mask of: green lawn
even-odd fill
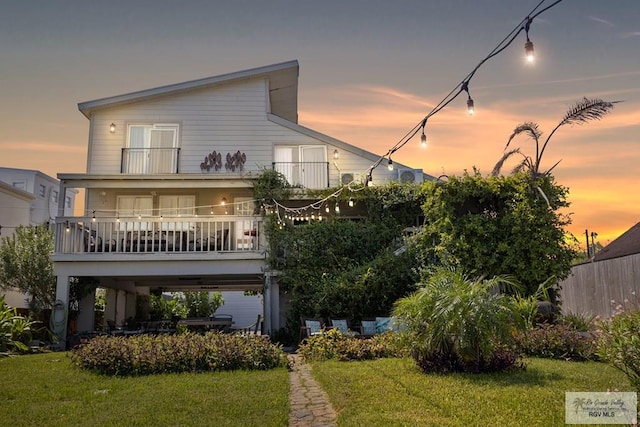
[[[245,426],[284,426],[288,425],[289,403],[288,398],[289,382],[287,369],[283,368],[267,371],[246,371],[191,374],[172,374],[130,378],[116,378],[100,376],[83,371],[71,365],[66,353],[49,353],[0,359],[0,425],[5,426]]]
[[[608,365],[591,362],[568,362],[538,359],[527,359],[527,371],[519,373],[495,374],[459,374],[448,376],[421,374],[411,359],[384,359],[364,362],[322,362],[313,364],[313,374],[328,393],[334,407],[339,414],[338,425],[342,427],[361,426],[564,426],[565,407],[564,402],[566,391],[606,391],[613,388],[622,391],[634,391],[626,377]]]
[[[191,374],[173,374],[126,378],[104,377],[82,371],[71,365],[66,353],[50,353],[0,359],[0,426],[23,426],[288,426],[288,372],[284,368],[268,371]],[[338,427],[362,426],[564,426],[564,392],[569,391],[605,391],[609,389],[633,391],[628,381],[621,373],[605,364],[589,362],[584,363],[529,359],[526,372],[507,374],[459,374],[447,376],[421,374],[410,359],[385,359],[365,362],[323,362],[313,364],[313,373],[329,394],[339,416]]]

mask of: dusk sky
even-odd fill
[[[295,1],[275,0],[191,1],[3,1],[0,29],[0,166],[35,169],[51,175],[85,172],[89,121],[78,111],[76,103],[296,59],[300,62],[299,97],[299,124],[376,153],[385,154],[476,66],[541,0],[351,0]],[[605,245],[640,220],[640,4],[640,0],[564,0],[534,20],[529,35],[535,46],[536,61],[534,65],[524,63],[524,32],[510,47],[480,68],[468,87],[477,107],[473,118],[466,114],[465,97],[461,97],[427,122],[428,148],[422,150],[418,136],[393,156],[394,160],[434,175],[456,175],[475,167],[487,175],[501,156],[508,137],[520,122],[537,121],[546,137],[569,107],[584,97],[621,101],[603,120],[558,130],[544,155],[542,170],[562,160],[553,173],[560,184],[569,187],[573,223],[570,229],[582,243],[585,228],[598,233],[598,240]],[[514,142],[528,154],[535,154],[535,144],[523,137]]]

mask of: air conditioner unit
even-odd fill
[[[413,169],[398,169],[398,181],[405,183],[422,183],[423,179],[423,175],[422,171]]]
[[[352,172],[345,172],[340,174],[340,181],[341,185],[347,185],[354,181],[355,180],[355,176],[356,174]]]

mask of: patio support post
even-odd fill
[[[263,306],[264,314],[264,328],[267,335],[272,334],[272,309],[271,280],[271,276],[265,273],[264,280],[264,303],[263,301],[264,307]]]
[[[51,328],[58,341],[52,348],[59,351],[63,351],[66,350],[67,331],[68,323],[68,312],[70,287],[69,276],[57,275],[56,294],[56,301],[52,310],[50,325]]]

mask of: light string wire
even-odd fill
[[[513,43],[522,31],[525,31],[527,35],[527,41],[529,41],[529,30],[533,19],[560,3],[563,0],[557,0],[544,8],[540,9],[547,0],[541,0],[487,55],[465,76],[461,83],[457,84],[439,103],[435,105],[429,113],[409,131],[392,147],[362,174],[365,178],[364,186],[366,187],[372,179],[373,170],[376,168],[387,158],[389,159],[389,164],[392,165],[391,155],[400,149],[410,141],[421,129],[424,131],[428,120],[446,107],[458,97],[461,93],[465,92],[469,95],[469,84],[480,68],[488,61],[502,52]],[[337,191],[323,199],[305,206],[294,208],[285,206],[272,199],[274,205],[279,209],[275,209],[278,216],[278,221],[282,221],[280,214],[280,209],[283,209],[285,213],[293,213],[299,216],[308,209],[318,209],[331,198],[339,196],[345,187],[340,187]],[[355,191],[351,182],[346,187],[351,191]],[[472,102],[470,95],[468,100]]]
[[[400,149],[410,141],[420,130],[425,128],[428,119],[435,115],[447,106],[463,92],[468,92],[468,85],[479,69],[488,61],[499,54],[512,44],[522,31],[526,31],[528,36],[529,27],[534,18],[560,3],[563,0],[557,0],[548,6],[538,11],[537,10],[544,4],[546,0],[541,0],[525,18],[519,22],[517,26],[483,59],[468,73],[461,83],[457,85],[415,126],[369,168],[366,174],[366,184],[370,179],[374,169],[380,165],[385,158],[391,159],[391,155]]]

